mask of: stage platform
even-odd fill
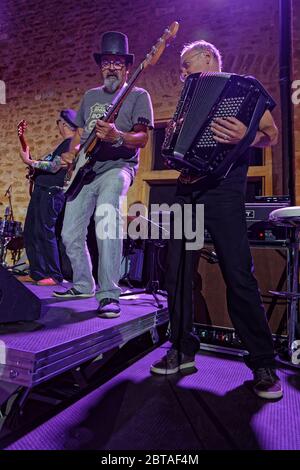
[[[148,331],[152,331],[159,325],[168,321],[168,315],[166,307],[166,298],[158,296],[164,308],[158,309],[151,294],[129,295],[120,299],[121,313],[120,318],[110,319],[102,319],[97,316],[96,311],[98,303],[95,298],[70,300],[58,299],[52,296],[52,291],[63,288],[44,287],[27,284],[28,288],[42,300],[42,315],[38,321],[21,325],[7,325],[1,328],[0,335],[0,390],[2,383],[31,388],[63,372],[100,355],[114,348],[121,347],[132,339]],[[68,288],[67,283],[64,288]]]

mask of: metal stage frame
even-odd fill
[[[120,299],[121,313],[120,318],[110,319],[102,319],[97,316],[96,311],[98,304],[96,298],[70,300],[58,299],[52,296],[53,287],[42,287],[28,284],[29,289],[39,296],[42,302],[42,316],[37,322],[18,324],[8,324],[1,328],[0,335],[0,433],[6,420],[12,412],[19,413],[22,409],[26,400],[33,388],[67,371],[79,371],[81,365],[96,362],[100,366],[106,362],[111,352],[119,350],[130,341],[149,331],[152,343],[158,342],[157,327],[168,322],[168,312],[166,306],[166,298],[159,296],[163,307],[158,309],[151,294],[134,295],[134,291],[127,296]]]

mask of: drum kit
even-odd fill
[[[13,211],[11,201],[11,185],[6,192],[4,196],[8,196],[9,204],[6,208],[4,213],[4,217],[0,217],[0,265],[4,267],[8,267],[6,260],[8,253],[8,249],[10,252],[11,261],[15,264],[19,261],[24,245],[23,231],[21,222],[14,220]]]

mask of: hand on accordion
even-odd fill
[[[225,118],[216,118],[212,121],[211,128],[214,135],[214,139],[218,142],[223,144],[227,144],[234,145],[241,141],[246,134],[247,128],[241,121],[234,117],[227,117]]]

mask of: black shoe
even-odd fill
[[[99,306],[97,310],[98,314],[99,317],[104,318],[116,318],[120,316],[120,305],[118,299],[105,298],[101,300],[100,301]]]
[[[283,392],[281,383],[279,378],[275,373],[274,369],[270,368],[259,368],[253,371],[254,378],[253,383],[253,390],[259,397],[267,399],[278,399],[283,396]]]
[[[72,299],[81,298],[89,298],[94,296],[94,294],[92,293],[88,294],[86,293],[82,293],[77,290],[73,287],[68,290],[64,291],[54,291],[52,295],[55,297],[60,298]]]
[[[176,373],[180,370],[189,369],[195,368],[195,357],[187,355],[183,353],[179,353],[176,349],[171,348],[165,356],[164,356],[158,361],[152,364],[149,370],[155,374],[168,375]]]

